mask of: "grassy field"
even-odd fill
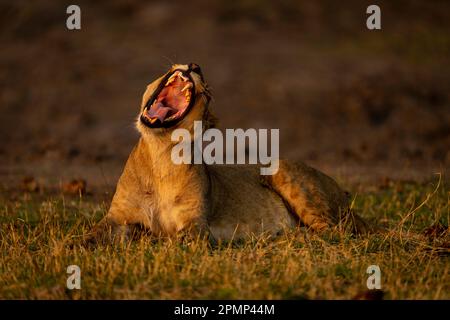
[[[212,249],[205,240],[186,242],[166,241],[144,238],[124,246],[110,246],[88,249],[76,246],[71,249],[67,244],[83,235],[108,210],[108,199],[99,199],[99,195],[71,196],[56,191],[31,193],[15,190],[2,190],[0,214],[0,299],[228,299],[351,299],[366,292],[367,270],[368,265],[378,265],[381,269],[381,283],[385,299],[450,299],[449,256],[449,189],[443,179],[434,177],[427,183],[390,182],[369,191],[357,193],[353,206],[371,223],[384,227],[388,231],[359,238],[348,237],[335,232],[320,236],[301,230],[270,239],[263,236],[243,242],[229,244],[223,243]],[[77,264],[81,269],[81,290],[66,290],[66,267]]]

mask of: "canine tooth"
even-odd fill
[[[185,92],[184,91],[191,88],[192,87],[192,83],[189,82],[189,83],[185,85],[181,91],[181,92]]]
[[[182,74],[180,74],[180,76],[184,82],[188,81],[189,79]]]
[[[169,80],[168,78],[167,83],[171,82],[175,80],[175,76],[176,77],[180,75],[180,72],[178,71],[174,73],[169,77]]]
[[[152,124],[156,122],[157,118],[153,118],[151,119],[150,120],[151,125]]]

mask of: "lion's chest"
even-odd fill
[[[172,185],[172,187],[156,188],[149,189],[146,193],[146,197],[142,204],[143,211],[149,222],[147,225],[151,232],[168,235],[172,235],[183,229],[198,219],[203,215],[204,199],[201,191],[194,192]]]

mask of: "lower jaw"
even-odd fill
[[[140,120],[141,123],[146,127],[151,129],[166,128],[170,128],[174,126],[181,121],[182,121],[183,118],[182,117],[174,119],[171,120],[166,122],[166,121],[161,122],[158,120],[157,120],[153,123],[151,123],[151,121],[143,115],[141,115]]]
[[[176,118],[168,120],[166,119],[162,122],[158,119],[154,122],[152,123],[150,119],[145,115],[146,109],[140,116],[140,120],[142,124],[151,129],[160,128],[170,128],[175,126],[185,118],[190,111],[191,106],[195,104],[192,100],[190,104],[183,111],[181,115],[180,115]]]

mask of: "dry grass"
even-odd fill
[[[426,228],[440,224],[448,226],[449,212],[449,192],[443,182],[434,181],[426,184],[392,183],[384,188],[359,194],[353,205],[370,221],[386,227],[390,231],[361,238],[354,238],[337,234],[318,236],[302,230],[286,234],[272,240],[262,237],[239,243],[224,244],[212,249],[205,240],[187,242],[155,241],[146,237],[125,246],[108,246],[95,249],[69,248],[67,244],[87,231],[98,218],[105,213],[108,203],[90,196],[72,197],[55,193],[47,194],[3,192],[0,216],[0,299],[147,299],[211,299],[225,298],[238,299],[348,299],[366,290],[367,266],[374,264],[379,265],[382,273],[382,288],[387,299],[449,299],[449,227],[429,229],[427,235],[423,232]],[[81,266],[82,290],[66,290],[66,267],[73,264]]]

